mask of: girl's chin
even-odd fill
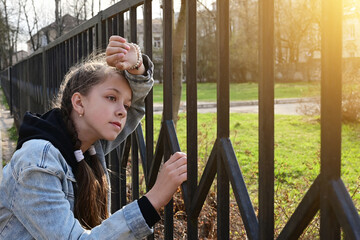
[[[105,137],[104,140],[111,141],[113,141],[118,137],[119,133],[118,135],[108,136]]]

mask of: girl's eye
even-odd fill
[[[126,110],[127,112],[130,108],[130,106],[125,104],[124,107]]]
[[[114,102],[116,101],[116,97],[112,96],[107,96],[107,99]]]

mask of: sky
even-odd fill
[[[36,9],[37,7],[37,12],[39,20],[39,29],[40,29],[55,21],[55,0],[34,0]],[[19,36],[18,45],[18,51],[23,50],[27,51],[27,46],[25,42],[29,40],[29,36],[25,19],[24,14],[22,14],[22,21],[20,25],[24,32]],[[161,0],[153,0],[153,18],[162,18],[162,11],[159,6]],[[110,0],[101,0],[101,11],[111,6]],[[26,9],[30,19],[32,20],[34,17],[34,13],[30,4]],[[11,7],[17,9],[17,0],[11,0],[7,2]],[[174,0],[174,4],[175,10],[180,8],[180,0]],[[98,2],[99,1],[95,0],[95,16],[99,10]],[[142,18],[142,8],[138,6],[138,18]],[[62,0],[62,2],[67,2],[71,0]],[[27,0],[29,4],[32,0]],[[64,15],[68,12],[64,12],[62,14]],[[13,20],[14,24],[16,21],[14,18]],[[14,14],[16,19],[16,14]],[[91,3],[91,1],[88,2]],[[41,11],[38,10],[41,9]]]

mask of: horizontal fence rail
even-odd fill
[[[187,85],[186,89],[188,176],[188,181],[182,184],[181,188],[186,210],[187,228],[186,239],[198,239],[198,219],[212,184],[216,178],[217,194],[217,239],[231,239],[229,226],[230,218],[229,212],[230,186],[233,191],[248,239],[274,239],[274,66],[274,0],[259,0],[259,179],[259,212],[255,213],[234,148],[229,138],[229,110],[230,102],[229,91],[230,83],[229,54],[229,0],[216,0],[216,33],[217,39],[216,54],[218,60],[217,71],[217,136],[203,172],[198,181],[197,69],[196,8],[197,4],[196,0],[186,0],[186,67]],[[322,33],[321,130],[321,171],[279,235],[276,239],[299,239],[316,214],[320,210],[320,239],[340,239],[342,230],[347,239],[360,239],[360,217],[340,176],[341,150],[341,59],[342,0],[322,0]],[[144,10],[144,52],[152,59],[152,0],[124,0],[105,10],[47,46],[40,49],[21,62],[0,72],[1,85],[18,127],[25,111],[42,112],[47,110],[64,76],[70,67],[92,54],[104,51],[110,36],[114,34],[125,36],[125,14],[129,12],[130,34],[130,41],[137,42],[137,7],[142,6]],[[145,130],[141,125],[115,150],[107,156],[107,162],[110,172],[112,213],[124,206],[128,202],[127,191],[131,187],[131,200],[138,199],[140,194],[140,177],[145,179],[146,190],[150,189],[155,183],[160,166],[172,154],[180,149],[172,114],[173,50],[173,0],[164,0],[162,4],[163,12],[163,49],[164,109],[160,132],[154,148],[153,91],[146,98]],[[174,239],[173,200],[165,207],[164,220],[164,239]],[[128,158],[131,158],[131,184],[127,183]]]

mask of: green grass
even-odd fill
[[[2,88],[0,87],[1,102],[2,107],[3,106],[5,106],[6,109],[9,109],[9,107],[4,93]]]
[[[318,118],[302,116],[275,115],[275,212],[276,218],[275,220],[276,228],[281,229],[294,211],[313,182],[320,172],[320,126]],[[230,137],[233,147],[250,194],[250,197],[256,210],[258,205],[258,114],[230,114]],[[342,132],[342,161],[341,166],[342,178],[359,212],[360,212],[360,169],[359,165],[360,149],[360,124],[354,124],[350,125],[343,125]],[[216,114],[198,114],[198,153],[199,179],[203,170],[216,138]],[[182,151],[187,151],[186,140],[186,115],[181,113],[177,128],[178,139]],[[154,137],[157,139],[160,127],[160,115],[155,115]]]
[[[12,128],[7,129],[8,135],[11,141],[17,142],[18,138],[18,135],[17,130],[15,126],[10,127]]]
[[[300,82],[298,83],[279,83],[275,84],[275,98],[294,98],[305,97],[318,96],[320,91],[319,83],[306,83]],[[254,83],[243,83],[239,84],[230,84],[230,100],[233,101],[254,100],[258,99],[258,84]],[[216,83],[197,83],[198,91],[197,90],[198,97],[198,101],[203,101],[216,102],[216,98],[217,92],[216,87]],[[154,84],[154,102],[159,103],[163,101],[163,84]],[[182,90],[182,101],[186,101],[186,84],[183,84]]]

